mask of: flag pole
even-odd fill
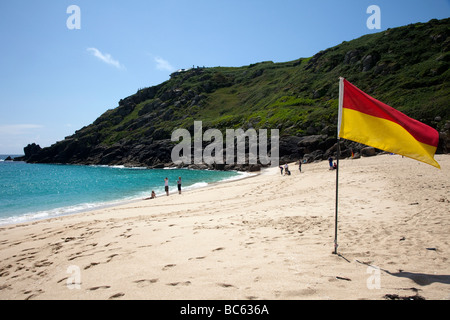
[[[334,254],[337,254],[337,246],[338,248],[337,238],[338,226],[337,228],[338,222],[338,195],[339,175],[339,167],[340,147],[340,139],[338,136],[337,141],[337,154],[336,158],[337,158],[336,178],[336,197],[335,210],[335,230],[334,249]]]
[[[339,103],[338,116],[337,139],[337,143],[336,162],[337,166],[336,171],[336,180],[335,213],[335,233],[334,246],[334,250],[333,254],[337,254],[338,242],[337,244],[338,221],[338,199],[339,193],[338,194],[339,177],[339,172],[340,164],[339,166],[340,150],[340,130],[342,117],[343,91],[344,90],[343,83],[344,78],[340,77],[339,80]]]

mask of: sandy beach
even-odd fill
[[[89,212],[21,224],[0,227],[0,299],[154,299],[158,300],[249,299],[297,300],[306,299],[384,299],[385,295],[412,296],[419,295],[426,299],[450,299],[450,238],[450,155],[435,155],[442,169],[396,155],[382,155],[368,158],[340,160],[338,255],[334,255],[335,171],[329,171],[327,161],[303,165],[301,174],[294,163],[290,164],[291,176],[282,176],[278,168],[267,169],[256,176],[236,181],[221,183],[179,194],[173,188],[170,195]]]

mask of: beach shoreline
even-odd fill
[[[8,217],[0,217],[0,227],[49,219],[57,217],[84,213],[128,204],[145,199],[142,191],[141,195],[123,198],[117,198],[113,200],[109,200],[98,202],[85,202],[74,205],[45,210],[28,212],[10,216]],[[213,184],[243,179],[254,175],[254,173],[243,172],[239,171],[234,171],[238,175],[213,182],[198,182],[183,188],[184,193],[191,190],[206,187]],[[116,168],[125,168],[122,166],[108,166],[99,166],[97,167]],[[166,194],[163,190],[156,194],[158,197]],[[148,191],[148,196],[150,196],[150,188]],[[145,168],[138,168],[141,170],[145,170]],[[182,170],[192,170],[186,168]],[[180,168],[172,168],[176,170]]]
[[[413,160],[394,155],[380,155],[376,157],[340,160],[340,193],[338,235],[338,255],[334,255],[335,171],[329,170],[327,161],[303,165],[301,174],[296,165],[290,164],[291,176],[282,176],[278,167],[266,169],[253,177],[210,184],[205,187],[150,200],[141,200],[97,210],[13,225],[0,226],[0,299],[108,299],[199,300],[246,299],[250,300],[349,299],[384,299],[385,295],[420,296],[426,299],[450,299],[450,268],[448,264],[449,253],[447,236],[450,226],[449,207],[450,155],[435,155],[441,170]]]

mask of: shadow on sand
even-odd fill
[[[390,275],[397,277],[407,278],[412,280],[417,284],[422,286],[426,286],[436,282],[446,284],[450,284],[450,275],[439,275],[420,273],[406,272],[401,270],[401,271],[394,273],[391,272],[387,270],[381,269],[381,270]]]

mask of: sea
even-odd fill
[[[23,162],[4,161],[8,155],[0,155],[0,226],[25,222],[71,214],[112,206],[145,198],[150,196],[153,189],[157,196],[165,195],[164,186],[164,179],[168,177],[170,193],[175,197],[177,193],[177,180],[180,176],[182,180],[182,190],[190,190],[207,186],[212,183],[243,178],[249,175],[248,173],[233,171],[196,170],[188,169],[177,169],[173,168],[161,169],[132,168],[120,166],[102,166],[43,164],[30,164]]]

